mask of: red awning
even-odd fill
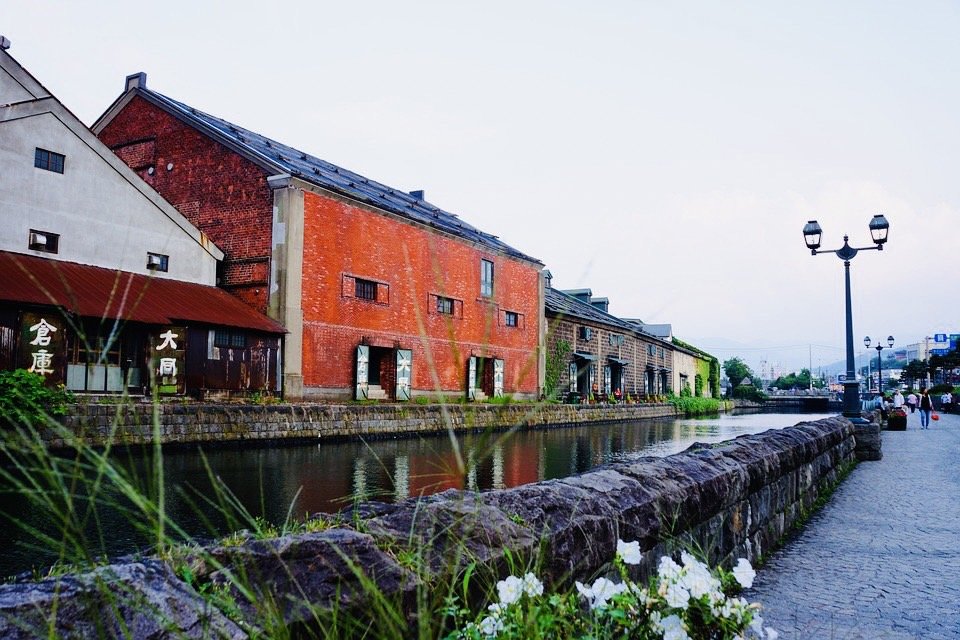
[[[248,306],[223,290],[215,287],[56,260],[0,251],[0,301],[57,306],[80,316],[99,318],[121,319],[151,324],[169,324],[191,322],[248,329],[271,333],[286,333],[282,325]]]

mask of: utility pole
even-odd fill
[[[930,336],[925,336],[924,340],[925,344],[924,359],[925,368],[926,382],[925,388],[929,389],[931,385],[929,367],[929,342],[931,338]]]

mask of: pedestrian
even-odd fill
[[[893,404],[893,408],[897,409],[901,409],[904,405],[904,397],[899,389],[897,389],[894,394],[892,402]]]
[[[921,425],[921,429],[929,429],[930,418],[933,407],[933,403],[926,388],[922,388],[919,400],[919,405]]]
[[[944,413],[948,413],[950,410],[950,406],[952,403],[952,395],[949,391],[945,391],[941,397],[941,409]]]
[[[910,413],[915,413],[917,406],[918,398],[911,389],[911,391],[906,398],[906,402],[910,409]]]

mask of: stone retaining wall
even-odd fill
[[[358,507],[342,524],[320,532],[208,548],[191,559],[196,584],[224,585],[237,601],[241,626],[206,608],[202,599],[156,560],[115,564],[86,575],[32,583],[0,586],[0,637],[33,637],[18,629],[40,629],[65,637],[88,622],[104,629],[136,628],[136,637],[168,638],[179,632],[194,638],[201,627],[221,637],[244,638],[246,625],[263,620],[257,608],[265,602],[282,602],[282,615],[288,625],[309,625],[312,618],[307,603],[370,613],[372,604],[357,569],[376,581],[382,593],[411,605],[419,589],[433,590],[476,561],[477,572],[503,578],[512,567],[536,566],[541,579],[554,584],[586,579],[601,571],[615,553],[617,538],[640,541],[648,571],[662,554],[674,552],[681,541],[707,551],[712,563],[744,556],[754,561],[774,548],[788,530],[855,459],[855,437],[852,425],[841,416],[748,436],[717,445],[695,445],[681,454],[611,465],[577,476],[480,494],[454,491],[392,505],[371,503]],[[154,620],[144,614],[143,602],[163,602],[164,619]],[[90,593],[95,582],[115,595],[109,607]],[[230,576],[245,575],[252,588],[244,592],[231,586]],[[416,573],[397,559],[412,554],[421,566]],[[46,626],[50,610],[62,612],[53,624]]]
[[[303,404],[252,405],[232,404],[162,403],[156,406],[160,437],[163,444],[183,444],[197,442],[222,442],[308,440],[445,432],[449,425],[458,431],[477,429],[507,429],[517,426],[550,426],[583,424],[676,416],[676,411],[672,404],[598,405],[526,404],[506,405],[444,405],[390,404],[365,405]],[[153,405],[148,403],[76,405],[63,422],[68,431],[94,446],[102,446],[110,439],[119,444],[139,445],[153,442]],[[47,430],[41,435],[51,448],[67,447],[68,435]]]

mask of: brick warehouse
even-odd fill
[[[442,392],[476,399],[503,394],[535,398],[542,389],[543,295],[542,263],[425,201],[422,192],[409,193],[391,188],[200,111],[148,89],[143,73],[127,77],[126,90],[92,127],[102,141],[225,251],[218,284],[250,305],[281,321],[289,332],[284,344],[284,395],[290,399],[386,398],[404,400],[414,395]]]

